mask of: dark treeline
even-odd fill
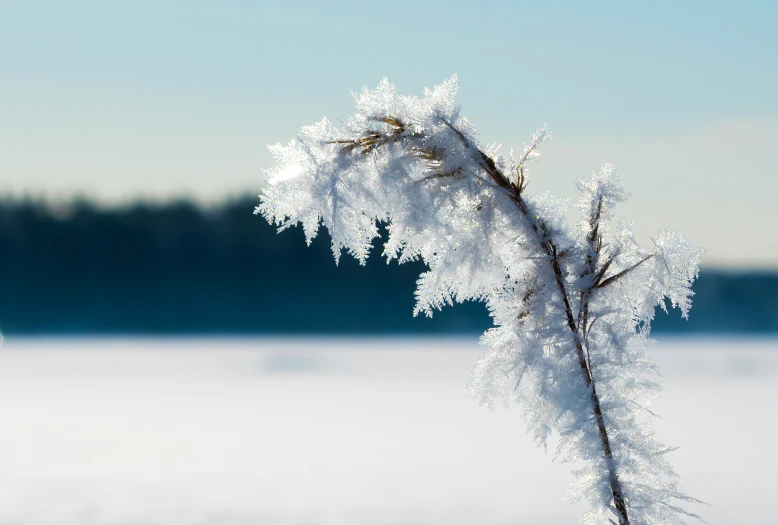
[[[398,265],[373,257],[365,268],[346,255],[336,267],[325,230],[308,248],[298,227],[279,234],[262,219],[252,215],[255,198],[236,200],[214,209],[203,209],[185,201],[161,205],[138,204],[120,209],[101,209],[83,201],[64,208],[36,202],[7,201],[0,204],[0,328],[7,334],[210,334],[435,333],[483,331],[490,323],[483,305],[473,303],[445,309],[432,319],[411,317],[415,280],[424,267],[421,263]],[[690,321],[683,321],[676,312],[658,313],[655,328],[659,332],[778,333],[778,273],[728,273],[708,271],[700,275]]]

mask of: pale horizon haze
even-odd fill
[[[457,73],[460,86],[459,104],[480,132],[481,141],[519,149],[535,128],[548,123],[555,138],[541,150],[544,161],[532,167],[530,191],[550,191],[575,202],[575,181],[608,160],[627,173],[632,198],[615,213],[633,219],[640,240],[669,225],[709,249],[704,267],[778,269],[776,146],[778,142],[778,2],[669,2],[635,3],[400,1],[389,3],[360,2],[168,1],[107,2],[81,0],[16,2],[0,0],[0,196],[28,196],[57,200],[83,196],[105,205],[189,197],[208,204],[262,189],[263,171],[273,165],[265,145],[292,140],[300,127],[327,117],[346,118],[350,111],[350,91],[373,86],[386,76],[405,94],[418,94]]]

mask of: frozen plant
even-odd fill
[[[659,232],[649,250],[638,246],[626,220],[609,230],[614,207],[628,198],[618,171],[608,163],[579,181],[581,221],[575,228],[565,223],[565,203],[549,195],[527,194],[527,167],[550,134],[545,127],[535,132],[520,154],[504,156],[478,142],[474,127],[455,104],[456,77],[418,97],[403,96],[385,79],[375,89],[353,94],[355,113],[341,126],[326,119],[302,129],[296,141],[270,147],[278,165],[270,171],[256,212],[283,229],[301,222],[309,244],[322,224],[329,230],[336,262],[344,249],[364,264],[381,222],[389,226],[383,255],[401,262],[420,259],[430,268],[419,277],[414,314],[432,315],[433,310],[468,299],[484,301],[495,324],[480,339],[487,350],[472,374],[468,390],[483,403],[518,401],[533,437],[544,447],[553,431],[559,436],[557,456],[578,466],[572,497],[589,500],[591,507],[581,522],[626,525],[681,523],[690,514],[677,504],[698,501],[681,492],[665,455],[671,450],[656,439],[647,418],[647,406],[660,390],[654,366],[644,353],[656,305],[666,309],[666,299],[686,317],[702,251],[672,229]]]

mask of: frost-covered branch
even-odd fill
[[[501,156],[479,145],[474,128],[455,105],[456,79],[452,79],[418,97],[400,96],[388,81],[354,95],[355,114],[340,128],[327,120],[303,128],[297,140],[270,148],[279,163],[269,174],[257,213],[284,228],[301,222],[309,243],[323,224],[329,231],[336,262],[344,248],[364,265],[381,221],[389,224],[384,256],[401,261],[422,259],[430,269],[419,277],[415,312],[429,315],[442,306],[471,299],[484,301],[496,325],[481,337],[486,349],[471,378],[469,391],[482,402],[518,400],[533,436],[543,446],[553,431],[561,437],[557,453],[565,461],[582,462],[574,495],[591,500],[587,522],[606,523],[614,518],[621,524],[682,523],[685,513],[673,500],[694,501],[676,488],[674,472],[665,458],[667,448],[654,438],[644,411],[659,389],[652,364],[643,353],[657,304],[664,309],[666,297],[687,316],[701,251],[671,229],[658,234],[650,251],[636,244],[628,223],[622,222],[615,236],[608,231],[614,205],[627,199],[617,169],[607,164],[579,182],[581,221],[577,229],[566,226],[564,203],[549,195],[527,196],[528,165],[549,135],[545,127],[534,134],[518,158]]]

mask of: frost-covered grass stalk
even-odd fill
[[[386,79],[376,88],[353,95],[356,112],[342,127],[325,120],[302,129],[296,141],[270,148],[278,163],[270,172],[256,212],[283,229],[301,222],[309,244],[322,224],[329,230],[336,262],[344,248],[364,265],[381,221],[389,225],[383,254],[400,262],[422,259],[430,269],[419,277],[414,314],[432,315],[434,309],[470,299],[484,301],[496,325],[481,337],[486,350],[472,375],[468,390],[483,403],[519,401],[531,433],[543,447],[553,431],[559,435],[558,458],[580,465],[572,495],[592,503],[584,523],[652,524],[683,523],[684,516],[694,516],[678,506],[678,501],[695,502],[675,485],[676,476],[665,456],[671,449],[658,442],[647,419],[647,406],[660,390],[654,366],[643,353],[657,304],[665,310],[665,298],[686,317],[702,251],[672,229],[657,233],[649,250],[637,245],[627,221],[621,221],[613,234],[608,227],[614,206],[627,198],[619,172],[608,164],[579,181],[581,219],[576,228],[565,224],[565,203],[549,195],[534,196],[527,193],[527,164],[538,155],[537,147],[550,135],[544,127],[535,133],[520,155],[502,156],[478,143],[475,130],[455,104],[455,77],[419,97],[400,96]]]

